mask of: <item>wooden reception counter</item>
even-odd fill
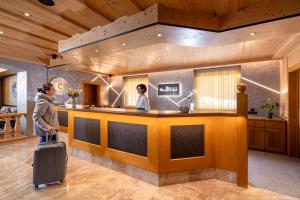
[[[130,166],[150,172],[157,175],[168,174],[192,172],[196,170],[217,169],[232,172],[236,174],[236,181],[239,186],[246,187],[248,183],[247,154],[247,117],[243,115],[231,112],[209,112],[197,111],[193,113],[183,114],[176,111],[151,111],[147,112],[128,109],[96,108],[90,109],[71,109],[59,107],[60,115],[64,115],[68,123],[69,145],[72,149],[76,149]],[[160,185],[164,184],[158,180],[155,184]]]

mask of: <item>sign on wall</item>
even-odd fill
[[[162,84],[158,84],[158,96],[180,96],[180,83],[160,83]]]

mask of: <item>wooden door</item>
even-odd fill
[[[264,150],[265,146],[265,129],[263,128],[249,127],[248,130],[248,147],[251,149],[260,150]]]
[[[93,105],[97,107],[99,107],[101,105],[100,98],[100,84],[98,83],[84,81],[83,84],[83,104],[86,105]]]

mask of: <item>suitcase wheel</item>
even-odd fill
[[[39,188],[39,186],[37,185],[33,185],[33,189],[36,190],[40,189]]]

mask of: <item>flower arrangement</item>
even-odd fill
[[[76,89],[72,89],[70,88],[67,93],[68,96],[72,98],[72,107],[75,108],[76,108],[76,98],[79,97],[81,90]]]
[[[76,89],[72,89],[70,88],[67,93],[69,97],[74,98],[79,97],[80,93],[80,90]]]
[[[266,104],[261,107],[267,112],[268,116],[268,118],[272,118],[273,114],[274,111],[279,107],[279,103],[275,102],[273,102],[269,99],[268,98]]]

